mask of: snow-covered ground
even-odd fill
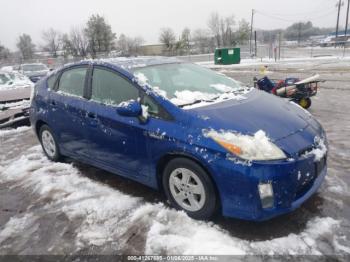
[[[348,101],[350,94],[350,82],[329,81],[324,83],[310,110],[325,127],[330,144],[329,161],[329,174],[319,192],[295,212],[263,223],[255,223],[223,218],[218,218],[211,222],[202,222],[191,219],[182,212],[175,211],[167,206],[161,194],[136,183],[79,163],[53,163],[46,159],[31,129],[26,127],[10,131],[0,131],[0,254],[68,254],[73,253],[96,254],[213,254],[298,255],[302,254],[331,255],[350,254],[350,200],[348,171],[350,167],[350,143],[348,138],[350,127],[350,105]],[[231,67],[217,68],[240,81],[249,83],[258,72],[253,65],[244,69]],[[279,71],[272,74],[276,78],[285,77],[288,72],[299,72],[294,66],[283,71],[285,64],[278,67]],[[297,76],[309,76],[321,61],[317,60],[312,68],[308,68]],[[336,80],[334,73],[327,73],[323,77]],[[350,71],[342,72],[344,79],[350,79]]]

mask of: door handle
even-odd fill
[[[53,106],[56,106],[57,105],[56,102],[57,101],[51,100],[50,104]]]

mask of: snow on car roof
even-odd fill
[[[157,65],[175,63],[179,63],[183,61],[173,57],[165,57],[155,56],[153,57],[125,57],[111,58],[99,60],[108,63],[127,69],[142,67]]]
[[[23,63],[25,64],[21,64],[21,66],[30,65],[46,65],[42,63]]]

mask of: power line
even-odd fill
[[[297,21],[301,19],[296,18],[294,19],[288,19],[274,15],[269,14],[262,11],[255,10],[255,13],[267,17],[271,19],[287,22],[288,22],[292,23]],[[335,13],[336,11],[337,10],[333,10],[331,11],[327,11],[329,12],[313,17],[309,17],[304,20],[306,20],[311,21],[326,17],[330,15]]]

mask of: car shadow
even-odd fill
[[[317,194],[315,194],[298,209],[291,213],[277,217],[267,221],[259,222],[246,221],[232,218],[227,218],[219,215],[212,219],[214,223],[224,230],[228,232],[231,236],[250,241],[264,241],[287,236],[290,234],[298,234],[305,230],[308,222],[313,218],[321,214],[321,209],[324,199]],[[169,206],[165,197],[162,193],[137,182],[82,163],[67,159],[66,162],[73,162],[75,167],[76,167],[87,177],[93,180],[109,186],[125,194],[141,198],[147,202],[152,203],[157,203],[161,202],[168,206]]]

